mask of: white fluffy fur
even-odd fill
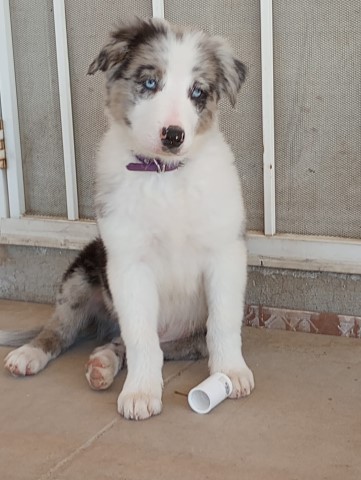
[[[197,113],[187,94],[191,80],[191,71],[197,60],[195,36],[191,36],[186,42],[168,45],[169,60],[164,89],[151,99],[141,101],[128,113],[132,126],[131,130],[123,128],[110,118],[110,127],[103,140],[97,162],[97,202],[106,213],[98,220],[100,232],[108,252],[108,277],[115,307],[120,319],[121,329],[127,352],[128,376],[118,400],[118,411],[127,418],[142,419],[161,412],[162,377],[161,370],[163,361],[159,342],[177,339],[192,333],[196,325],[204,325],[207,318],[207,338],[210,372],[224,372],[232,378],[234,397],[248,395],[254,386],[253,376],[242,357],[240,332],[243,314],[246,279],[246,248],[243,238],[244,212],[241,191],[232,153],[219,130],[217,121],[205,132],[196,135]],[[132,152],[161,157],[165,161],[174,161],[174,157],[162,155],[159,130],[166,125],[177,125],[185,129],[185,142],[176,160],[183,160],[185,165],[177,170],[163,173],[127,171],[126,165],[134,160]]]

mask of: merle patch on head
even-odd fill
[[[227,96],[232,106],[236,104],[236,97],[246,77],[246,68],[244,64],[234,57],[232,50],[224,38],[216,36],[207,36],[199,42],[200,58],[198,69],[200,70],[203,77],[207,78],[210,84],[216,93],[217,97],[217,101],[223,94]]]
[[[141,44],[149,43],[153,39],[158,36],[165,35],[167,31],[166,26],[167,24],[157,19],[142,20],[136,17],[133,21],[127,23],[123,23],[115,30],[110,35],[110,40],[108,44],[104,46],[98,55],[91,64],[88,70],[88,74],[92,75],[99,70],[104,72],[107,71],[116,65],[118,66],[117,70],[112,74],[117,78],[121,78],[123,74],[122,71],[127,65],[135,49]]]

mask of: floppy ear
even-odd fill
[[[112,40],[111,42],[103,47],[99,54],[94,60],[89,67],[88,71],[88,75],[92,75],[99,71],[106,71],[117,63],[121,63],[124,59],[128,51],[128,44],[124,41],[120,41]]]
[[[88,74],[91,75],[99,71],[105,72],[117,64],[121,64],[123,62],[129,51],[130,44],[139,33],[141,29],[146,22],[136,17],[127,22],[121,22],[110,34],[109,42],[102,49],[99,54],[90,65],[88,70]]]
[[[247,70],[244,64],[234,57],[233,52],[227,41],[220,37],[213,37],[212,40],[214,44],[214,51],[219,64],[219,73],[220,91],[228,97],[231,104],[234,108],[237,98],[237,94],[245,80]]]

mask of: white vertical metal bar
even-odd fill
[[[164,0],[152,0],[152,11],[153,17],[164,18]]]
[[[7,170],[0,170],[0,218],[8,218],[9,216],[8,194],[7,184],[6,171]]]
[[[261,51],[262,73],[262,111],[263,133],[263,146],[264,204],[264,234],[273,236],[276,232],[276,212],[275,189],[275,149],[274,145],[275,141],[274,118],[274,84],[273,61],[273,25],[272,0],[260,0],[261,22]]]
[[[79,218],[77,184],[75,156],[74,137],[72,107],[69,64],[67,34],[65,4],[65,0],[53,0],[53,5],[55,29],[58,74],[60,105],[62,132],[66,191],[68,220],[75,220]]]
[[[19,123],[17,99],[14,62],[9,0],[0,0],[0,91],[2,102],[2,112],[6,145],[7,168],[6,173],[8,187],[10,216],[14,218],[19,218],[25,211],[25,202],[22,163],[21,147]],[[5,174],[1,173],[2,193],[4,196],[5,180]]]

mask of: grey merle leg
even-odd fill
[[[5,359],[5,367],[12,375],[17,376],[33,375],[37,373],[45,367],[50,360],[55,358],[63,351],[70,347],[76,339],[80,330],[86,327],[89,320],[89,306],[91,297],[93,293],[93,289],[86,280],[81,270],[77,270],[67,277],[64,281],[57,297],[55,312],[49,321],[43,328],[37,336],[28,343],[10,352]]]

